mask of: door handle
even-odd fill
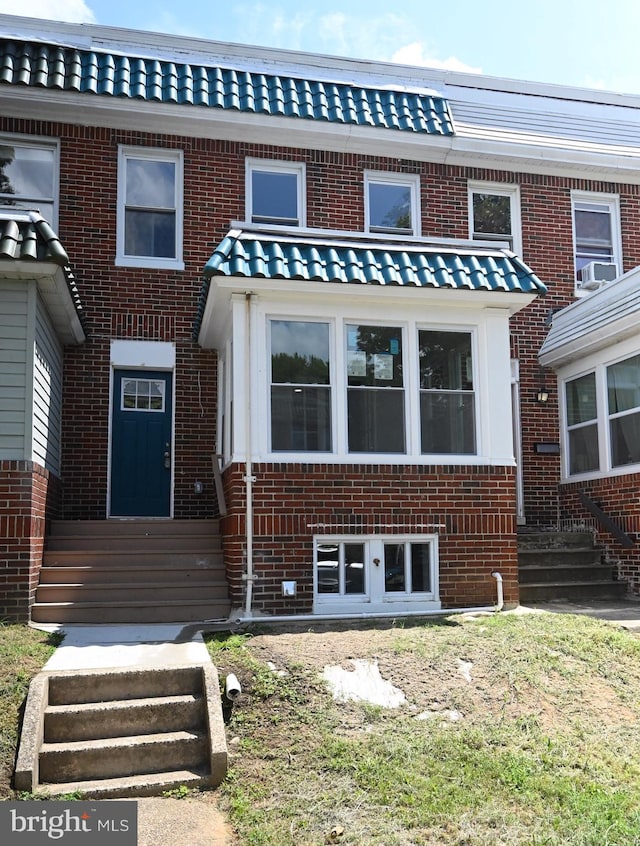
[[[164,467],[169,470],[171,466],[171,459],[170,446],[167,442],[165,446],[166,448],[164,454]]]

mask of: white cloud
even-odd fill
[[[452,56],[444,60],[436,59],[427,52],[424,42],[415,41],[400,48],[394,52],[391,58],[392,62],[417,66],[422,66],[455,71],[471,73],[482,73],[482,68],[468,65],[463,62],[456,57]]]
[[[19,15],[50,20],[80,23],[90,23],[95,22],[95,15],[83,0],[30,0],[27,9],[22,10],[17,8],[14,0],[0,0],[0,13],[10,15]]]

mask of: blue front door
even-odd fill
[[[111,516],[150,517],[170,517],[171,494],[172,438],[172,378],[170,373],[143,371],[115,370],[114,377],[111,458]]]

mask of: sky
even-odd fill
[[[636,0],[522,0],[400,0],[395,3],[361,0],[339,3],[328,0],[189,0],[183,4],[170,0],[28,0],[28,15],[51,20],[89,23],[332,55],[474,72],[494,76],[640,94],[640,66],[638,45],[640,34],[640,2]],[[0,13],[16,14],[16,0],[0,0]]]

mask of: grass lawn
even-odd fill
[[[244,691],[227,727],[232,768],[222,790],[224,804],[244,846],[309,846],[326,843],[366,846],[499,846],[640,846],[640,637],[605,623],[566,614],[499,615],[460,623],[460,618],[420,625],[404,622],[382,628],[312,629],[306,631],[217,636],[207,642],[220,673],[236,672]],[[352,668],[351,658],[376,659],[383,677],[405,692],[407,704],[392,710],[359,702],[336,703],[319,675],[326,664]]]
[[[0,622],[0,798],[5,800],[15,798],[11,786],[21,715],[31,678],[40,671],[60,641],[60,637],[20,625],[4,624]]]

